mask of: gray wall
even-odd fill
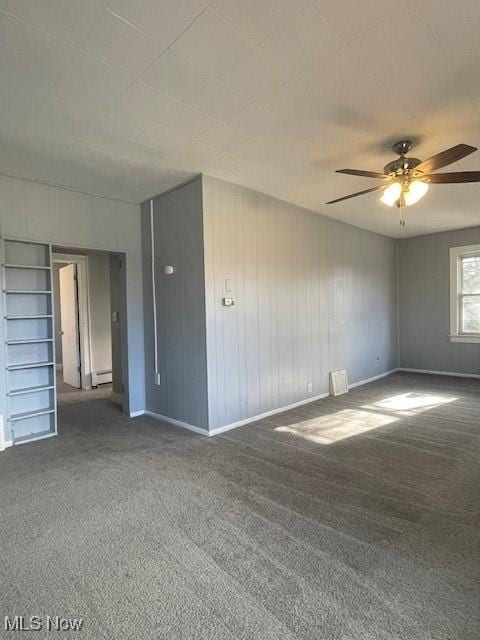
[[[204,209],[209,419],[212,429],[328,392],[328,371],[338,368],[347,368],[350,383],[366,379],[396,367],[396,249],[394,240],[321,216],[257,192],[209,177],[204,177]],[[223,296],[233,296],[237,301],[235,307],[225,307],[220,303]],[[231,292],[226,291],[226,281],[230,281]],[[306,389],[309,382],[313,384],[311,393]]]
[[[332,220],[239,186],[205,176],[155,199],[155,245],[156,249],[158,352],[162,385],[154,385],[152,298],[149,203],[142,205],[147,409],[194,426],[213,429],[328,392],[328,371],[346,367],[351,384],[378,375],[397,367],[396,245],[394,240]],[[175,265],[175,276],[163,276],[162,265]],[[235,297],[235,307],[222,306],[222,297]]]
[[[399,268],[400,366],[433,371],[480,374],[480,344],[464,343],[451,343],[448,337],[450,332],[449,269],[449,247],[480,243],[480,227],[459,230],[415,237],[399,241]]]
[[[202,205],[202,182],[200,177],[184,186],[154,199],[158,352],[161,386],[154,385],[154,357],[150,225],[149,201],[142,205],[142,229],[144,284],[145,347],[146,361],[146,405],[148,410],[202,428],[208,427],[206,376],[206,353]],[[172,277],[163,275],[163,265],[174,265],[176,271]]]

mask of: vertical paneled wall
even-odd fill
[[[400,355],[400,366],[431,371],[450,372],[468,374],[480,374],[480,344],[466,343],[453,343],[449,341],[450,325],[450,295],[449,248],[480,243],[480,227],[470,228],[409,238],[399,241],[399,271]]]
[[[328,312],[329,339],[328,343],[329,369],[347,368],[350,383],[361,381],[397,367],[397,313],[396,246],[394,240],[327,218],[327,252],[329,293]]]
[[[142,208],[143,260],[145,293],[144,298],[146,360],[146,395],[147,409],[161,415],[202,428],[208,428],[206,371],[205,303],[204,280],[202,203],[202,179],[198,179],[154,199],[154,224],[156,315],[158,343],[158,365],[160,376],[160,385],[155,384],[154,367],[154,327],[152,293],[150,213],[150,201],[145,202]],[[175,270],[174,275],[164,275],[163,267],[170,264]]]
[[[347,367],[350,383],[366,379],[396,368],[396,253],[394,240],[317,215],[263,194],[209,177],[204,177],[204,217],[208,376],[209,423],[210,430],[328,392],[328,370]],[[224,296],[235,298],[235,305],[227,308],[221,304]]]

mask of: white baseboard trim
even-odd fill
[[[202,428],[167,417],[157,413],[145,410],[144,414],[166,422],[170,424],[184,428],[199,434],[211,437],[260,420],[281,413],[300,407],[325,398],[329,397],[330,393],[326,392],[315,396],[306,398],[297,402],[249,417],[245,419],[215,428],[208,431]],[[357,387],[387,376],[395,372],[398,369],[393,369],[370,378],[356,382],[350,385],[349,388]]]
[[[298,402],[275,409],[246,419],[210,430],[208,435],[211,437],[250,423],[299,407],[325,398],[331,395],[327,392],[316,396],[307,398]],[[384,372],[373,377],[356,382],[349,385],[349,388],[357,387],[390,375],[398,369],[393,369],[386,372]]]
[[[480,374],[474,374],[454,372],[450,372],[431,370],[427,370],[412,368],[400,367],[396,370],[399,371],[425,374],[446,376],[467,378],[480,379]]]
[[[12,445],[12,442],[10,441],[5,440],[4,416],[0,414],[0,451],[3,451],[8,447]]]
[[[207,436],[212,435],[207,430],[172,418],[147,410],[146,409],[143,413],[148,416],[162,421],[188,430],[201,435]]]
[[[222,433],[251,423],[298,407],[304,405],[323,399],[329,396],[328,392],[312,397],[272,410],[226,425],[218,427],[209,431],[208,435],[211,437]]]
[[[145,414],[145,410],[137,410],[139,411],[134,411],[129,413],[129,417],[132,418],[140,416]]]
[[[349,389],[355,388],[369,383],[385,377],[390,375],[398,371],[398,368],[394,368],[394,369],[387,371],[369,378],[365,379],[349,384]]]
[[[8,448],[13,446],[13,442],[10,440],[6,441],[3,441],[0,445],[0,452],[3,451]]]

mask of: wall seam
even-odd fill
[[[396,277],[396,350],[397,352],[396,357],[396,366],[399,367],[401,362],[401,348],[400,325],[400,241],[396,239],[396,263],[395,267]]]
[[[206,256],[206,239],[207,235],[205,232],[206,218],[205,214],[206,210],[205,201],[205,178],[204,174],[200,174],[199,178],[200,182],[201,197],[202,233],[202,252],[203,272],[204,292],[203,290],[204,304],[204,310],[203,314],[204,318],[204,326],[205,370],[206,415],[206,430],[210,431],[210,405],[209,382],[209,360],[208,337],[208,325],[207,302],[207,268],[205,256]]]

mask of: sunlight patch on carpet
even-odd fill
[[[312,442],[326,445],[388,425],[398,420],[395,416],[361,410],[346,409],[333,414],[321,416],[287,425],[276,427],[275,431],[292,434]]]
[[[451,402],[459,399],[451,395],[441,394],[437,394],[409,392],[388,397],[381,400],[370,405],[364,405],[362,408],[369,410],[374,408],[379,410],[397,412],[403,415],[414,415]]]

